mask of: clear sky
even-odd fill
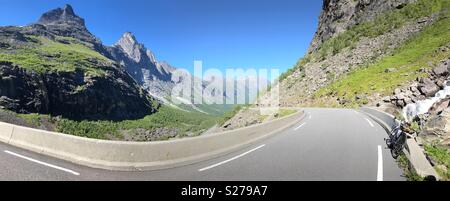
[[[62,7],[66,4],[71,4],[78,15],[86,20],[87,28],[107,45],[114,44],[125,31],[133,32],[139,41],[154,52],[158,60],[164,60],[177,67],[193,70],[193,60],[202,60],[205,68],[278,68],[283,72],[294,65],[297,61],[306,51],[318,25],[318,17],[321,10],[322,0],[0,0],[0,26],[11,25],[26,25],[37,21],[41,14],[54,8]]]

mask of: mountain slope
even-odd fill
[[[169,95],[174,84],[171,79],[174,68],[164,62],[157,62],[153,54],[137,41],[131,33],[127,33],[113,46],[106,46],[85,27],[84,19],[76,15],[71,6],[67,5],[63,8],[58,8],[43,14],[37,23],[21,27],[9,26],[0,28],[0,121],[31,127],[91,138],[115,140],[142,141],[162,140],[178,137],[198,135],[215,124],[216,117],[197,111],[208,107],[198,106],[175,106],[168,102],[160,101]],[[215,113],[213,105],[207,112]]]
[[[224,104],[193,104],[193,97],[196,96],[206,98],[205,94],[212,94],[214,93],[213,89],[207,88],[208,83],[200,78],[194,76],[187,72],[182,73],[182,79],[175,78],[174,74],[178,69],[172,66],[168,63],[164,61],[158,61],[153,53],[137,40],[135,36],[130,32],[125,32],[113,47],[106,47],[106,52],[103,54],[122,65],[127,72],[151,95],[159,100],[161,103],[172,106],[176,108],[189,111],[215,115],[221,115],[226,111],[232,107],[232,106]],[[172,90],[180,82],[176,81],[184,79],[196,80],[197,83],[201,83],[200,86],[193,86],[192,91],[193,93],[191,99],[187,100],[183,97],[172,96]],[[182,100],[181,103],[174,104],[179,100]],[[226,93],[222,93],[221,96],[225,97]]]
[[[320,103],[312,98],[318,95],[320,89],[340,80],[346,75],[359,69],[370,67],[374,63],[390,55],[398,53],[397,49],[427,28],[446,16],[448,11],[448,0],[428,0],[406,1],[396,1],[403,4],[391,4],[395,1],[371,0],[373,1],[349,1],[346,5],[352,7],[351,12],[341,7],[337,7],[332,10],[327,9],[334,6],[335,1],[324,1],[324,10],[322,14],[319,29],[311,45],[309,53],[291,70],[281,77],[280,89],[282,105],[345,105],[349,102],[366,103],[370,100],[363,98],[368,94],[353,94],[353,98],[358,97],[358,100],[350,100],[334,95],[334,101]],[[340,27],[342,23],[346,21],[348,15],[351,16],[351,23],[345,23],[343,30],[325,32],[320,29],[330,30],[322,27]],[[324,18],[323,16],[331,16],[336,13],[346,13],[343,18]],[[366,8],[375,9],[370,12],[358,9],[362,3]],[[372,93],[377,93],[376,88],[368,86],[373,89]],[[369,84],[360,81],[359,85]],[[359,21],[366,18],[368,21]]]
[[[102,47],[101,43],[84,27],[84,20],[77,16],[69,5],[63,9],[59,8],[48,12],[43,15],[38,23],[23,27],[0,27],[0,107],[21,113],[37,113],[57,115],[61,115],[67,118],[80,119],[109,119],[116,120],[141,118],[156,111],[158,105],[134,80],[129,74],[113,61],[102,55],[97,49]]]
[[[384,95],[392,93],[397,85],[408,85],[410,80],[414,80],[425,75],[416,70],[424,67],[423,65],[429,62],[436,63],[449,56],[449,52],[436,53],[441,48],[449,45],[448,24],[448,19],[450,4],[448,0],[400,0],[396,1],[376,0],[324,0],[322,13],[319,18],[319,26],[307,53],[292,69],[281,75],[279,85],[281,106],[292,106],[351,107],[368,104],[375,104],[382,100]],[[272,100],[268,93],[258,99],[258,106],[263,107]]]

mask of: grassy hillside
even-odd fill
[[[340,34],[333,38],[326,41],[320,45],[318,54],[319,60],[323,60],[330,54],[334,55],[338,53],[343,49],[347,47],[350,47],[360,40],[361,38],[366,37],[373,38],[383,34],[391,30],[399,28],[407,22],[416,20],[422,17],[430,16],[432,14],[440,11],[444,8],[449,8],[449,0],[418,0],[417,3],[409,4],[403,8],[398,10],[394,10],[375,18],[375,20],[359,24]]]
[[[365,22],[354,26],[348,30],[320,44],[317,51],[307,55],[299,60],[299,62],[291,69],[281,75],[279,80],[283,80],[290,76],[293,72],[298,71],[302,72],[304,66],[311,62],[321,61],[327,58],[328,56],[337,54],[345,48],[353,48],[356,43],[363,37],[374,38],[387,32],[398,28],[409,22],[414,21],[423,17],[429,16],[432,14],[450,9],[450,0],[419,0],[415,3],[409,4],[401,9],[391,11],[379,16],[372,21]]]
[[[17,114],[7,111],[2,110],[0,112],[10,114],[25,121],[29,125],[36,127],[40,127],[45,122],[54,124],[55,131],[78,136],[99,139],[111,139],[120,140],[124,139],[124,135],[135,135],[137,130],[145,130],[152,131],[163,128],[176,131],[178,137],[183,137],[187,135],[194,136],[199,134],[216,124],[217,117],[212,116],[197,112],[187,112],[167,106],[162,106],[156,114],[149,115],[144,118],[136,120],[128,120],[115,122],[111,121],[77,121],[56,117],[52,117],[47,115],[33,114]],[[168,140],[168,136],[162,135],[157,140]]]
[[[418,71],[422,68],[430,68],[429,62],[437,63],[439,61],[448,57],[448,52],[438,52],[437,49],[442,46],[450,44],[450,32],[448,29],[450,26],[450,20],[447,16],[439,19],[440,20],[426,28],[419,34],[411,39],[398,49],[390,56],[383,58],[375,63],[351,72],[346,76],[330,85],[319,90],[315,94],[316,99],[329,96],[342,97],[349,101],[351,105],[365,104],[367,100],[362,99],[355,100],[356,95],[380,93],[386,95],[390,93],[397,87],[403,83],[419,78],[427,75]],[[395,72],[385,72],[389,68],[396,68]]]
[[[80,69],[90,75],[102,75],[104,72],[100,66],[113,63],[111,61],[99,53],[91,49],[90,45],[76,40],[77,39],[66,37],[57,37],[54,41],[41,36],[26,36],[27,44],[10,44],[12,48],[0,48],[0,61],[6,61],[14,63],[24,68],[40,73],[48,71],[56,71],[71,72]]]
[[[107,139],[111,136],[117,139],[123,139],[123,131],[128,131],[132,134],[137,129],[142,129],[151,131],[160,128],[164,128],[175,129],[180,137],[187,135],[197,135],[214,125],[216,121],[215,117],[196,112],[187,112],[167,106],[162,106],[157,113],[145,117],[145,118],[137,120],[128,120],[119,122],[105,121],[76,121],[64,119],[57,121],[57,132],[92,138],[103,139]],[[158,140],[164,140],[168,137],[163,137]]]

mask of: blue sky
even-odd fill
[[[166,60],[174,66],[193,70],[193,60],[202,60],[205,68],[278,68],[283,72],[294,65],[299,58],[304,55],[314,34],[317,27],[322,4],[322,0],[183,0],[16,0],[0,0],[0,26],[11,25],[24,25],[37,21],[41,14],[56,7],[62,7],[67,3],[72,5],[76,13],[85,19],[88,29],[102,40],[104,44],[110,45],[115,43],[125,31],[129,31],[134,33],[138,40],[154,52],[158,60]]]

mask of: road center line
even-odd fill
[[[305,125],[307,123],[304,123],[302,124],[293,130],[295,130],[296,131]]]
[[[371,125],[369,126],[374,127],[374,125],[369,119],[365,118],[364,119]]]
[[[383,181],[383,163],[382,148],[380,144],[378,147],[378,166],[377,177],[377,181]]]
[[[213,165],[197,170],[200,172],[219,166],[234,160],[244,156],[261,148],[265,146],[265,144],[262,145],[246,152],[234,157],[229,159]]]
[[[21,158],[35,163],[56,169],[66,172],[71,173],[71,174],[79,176],[80,174],[77,172],[71,170],[47,163],[34,159],[18,154],[7,150],[4,150],[5,153]]]

